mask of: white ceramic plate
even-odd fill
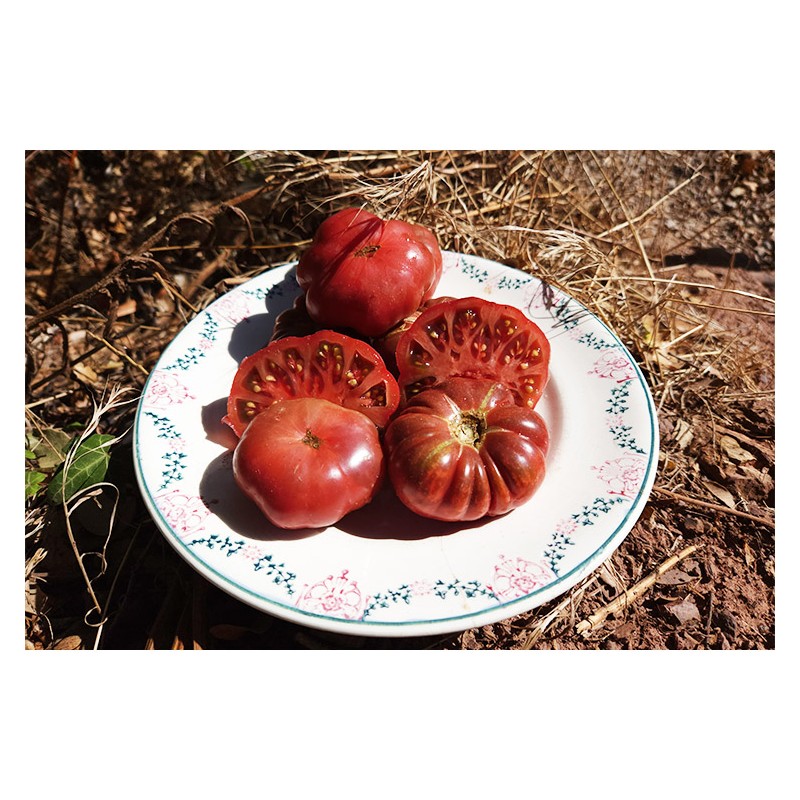
[[[375,636],[418,636],[450,633],[502,620],[533,608],[564,593],[611,555],[641,515],[654,481],[659,448],[655,406],[639,368],[620,340],[580,304],[523,272],[484,259],[446,252],[438,295],[479,297],[519,308],[542,328],[552,345],[549,384],[537,408],[547,422],[552,439],[545,481],[530,502],[505,516],[468,524],[441,523],[421,518],[401,506],[388,485],[371,504],[321,532],[286,532],[271,526],[234,483],[231,465],[233,435],[221,422],[229,389],[241,358],[267,344],[277,314],[290,306],[299,292],[292,264],[272,269],[219,298],[192,320],[166,349],[147,382],[136,414],[134,456],[137,476],[146,505],[168,541],[201,575],[238,599],[274,616],[327,631]]]

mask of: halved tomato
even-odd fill
[[[394,376],[398,374],[395,352],[401,337],[419,316],[426,307],[439,303],[454,299],[446,296],[445,297],[429,299],[423,303],[421,307],[417,309],[381,336],[371,338],[371,343],[379,353]]]
[[[517,308],[473,297],[465,297],[441,302],[426,308],[401,336],[396,349],[400,388],[405,402],[421,391],[454,377],[481,378],[498,381],[511,390],[518,405],[533,408],[541,397],[549,377],[550,344],[541,329]]]
[[[322,330],[306,336],[290,336],[274,341],[242,361],[234,378],[227,402],[227,414],[223,420],[239,437],[257,415],[277,401],[290,398],[313,397],[325,399],[347,408],[363,412],[379,429],[385,426],[399,405],[399,387],[376,350],[365,342],[331,330]]]

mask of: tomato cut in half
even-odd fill
[[[384,475],[384,458],[377,428],[361,413],[320,398],[297,398],[278,401],[256,417],[239,440],[233,455],[233,472],[236,483],[274,525],[284,529],[321,528],[335,523],[344,516],[368,503],[377,492]]]
[[[403,334],[409,328],[426,307],[453,299],[449,297],[427,299],[421,306],[384,334],[370,339],[372,344],[381,356],[394,376],[398,374],[395,352],[399,341]]]
[[[467,297],[441,302],[426,308],[400,337],[395,353],[403,402],[420,392],[453,377],[493,379],[513,391],[517,405],[533,408],[541,397],[549,377],[550,344],[541,329],[517,308],[473,297]]]
[[[454,378],[415,395],[390,423],[385,432],[384,442],[389,476],[397,497],[410,509],[421,516],[446,521],[467,521],[504,514],[529,501],[544,479],[546,458],[550,441],[545,422],[538,412],[516,403],[512,392],[501,384],[482,379]]]
[[[227,403],[227,413],[223,420],[239,437],[256,416],[277,401],[291,398],[312,397],[326,399],[343,407],[362,412],[379,428],[383,428],[399,405],[399,387],[377,351],[364,341],[331,330],[322,330],[306,336],[290,336],[274,341],[242,361],[234,377]]]

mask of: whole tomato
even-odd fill
[[[482,379],[456,378],[416,394],[387,427],[384,438],[388,474],[398,498],[410,509],[421,516],[448,521],[465,521],[504,514],[528,501],[543,481],[549,436],[544,420],[532,409],[516,404],[513,392],[499,383]]]
[[[516,403],[532,409],[541,397],[549,377],[550,344],[541,329],[517,308],[474,297],[464,297],[433,304],[425,308],[400,337],[395,353],[402,398],[407,399],[452,377],[481,378],[495,380],[512,390]]]
[[[296,271],[297,281],[305,293],[308,313],[320,326],[351,329],[365,336],[379,336],[413,312],[433,294],[442,272],[442,255],[432,230],[400,220],[384,220],[362,209],[350,208],[338,212],[324,220],[317,230],[310,246],[301,256]]]
[[[321,330],[305,336],[288,336],[272,341],[268,345],[242,360],[234,377],[227,401],[227,412],[223,420],[239,436],[260,413],[277,401],[301,397],[318,397],[363,413],[377,426],[384,427],[399,405],[399,386],[376,350],[363,341],[335,331]]]
[[[384,473],[384,458],[376,427],[362,414],[320,398],[299,398],[279,401],[257,416],[247,428],[237,444],[233,457],[233,473],[237,484],[273,524],[284,529],[319,528],[334,524],[348,513],[368,503],[378,490]]]

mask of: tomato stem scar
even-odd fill
[[[366,245],[353,253],[353,256],[358,257],[370,257],[377,253],[380,248],[380,245]]]
[[[301,441],[306,444],[315,449],[319,449],[321,441],[310,429],[307,429],[305,435]]]
[[[460,443],[476,447],[481,443],[483,436],[487,429],[485,415],[470,411],[462,411],[451,423],[451,430],[453,435]]]

